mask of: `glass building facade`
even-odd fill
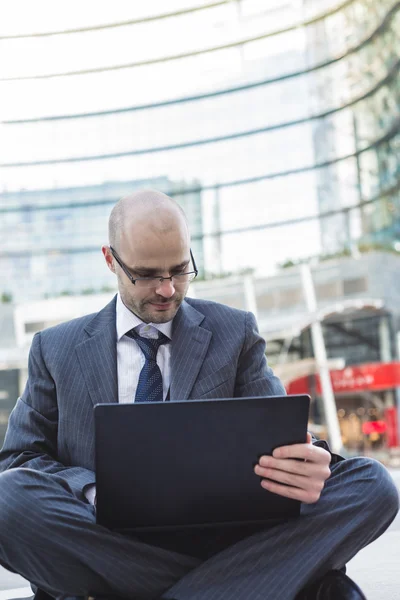
[[[363,2],[346,2],[336,15],[320,23],[319,27],[310,27],[309,52],[311,64],[332,62],[327,67],[314,70],[311,95],[321,116],[313,122],[314,143],[316,163],[330,163],[317,169],[318,204],[322,214],[342,208],[349,209],[321,220],[322,248],[327,253],[334,252],[350,245],[352,238],[359,238],[362,244],[380,244],[393,247],[399,239],[400,210],[398,189],[399,175],[399,162],[400,46],[398,34],[400,23],[400,11],[397,2],[367,0]],[[352,210],[357,204],[360,208]]]
[[[22,300],[64,295],[106,292],[116,289],[116,281],[101,258],[101,246],[108,243],[107,223],[109,214],[114,204],[121,198],[138,189],[155,188],[172,196],[184,209],[190,223],[193,237],[192,248],[200,275],[204,274],[201,197],[196,185],[187,186],[184,182],[171,182],[165,178],[149,181],[106,182],[98,185],[37,190],[4,193],[0,195],[2,206],[1,232],[3,245],[0,255],[1,266],[0,277],[0,288],[5,293]]]
[[[144,6],[132,17],[132,5],[116,0],[111,24],[107,24],[106,15],[67,15],[50,8],[46,27],[32,12],[29,31],[22,31],[18,18],[0,25],[0,42],[5,59],[0,66],[0,228],[3,241],[0,253],[0,291],[12,293],[17,299],[107,287],[112,280],[92,250],[104,237],[110,201],[141,184],[176,192],[186,208],[205,273],[237,272],[250,267],[266,274],[288,259],[337,252],[359,240],[365,244],[382,243],[393,245],[399,240],[399,139],[400,67],[399,44],[400,8],[395,0],[268,0],[241,0],[203,5],[175,0],[168,3],[169,16],[144,13]]]

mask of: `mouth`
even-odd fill
[[[171,308],[174,304],[173,302],[169,302],[167,303],[151,303],[151,304],[154,308],[158,310],[165,311]]]

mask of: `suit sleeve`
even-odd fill
[[[235,396],[239,397],[267,395],[285,395],[286,393],[284,386],[278,377],[274,375],[272,370],[267,364],[265,353],[266,345],[264,339],[260,336],[254,315],[251,313],[246,313],[245,326],[245,337],[239,361],[235,386]]]
[[[21,467],[49,473],[59,476],[70,490],[80,499],[84,499],[83,491],[84,487],[95,482],[95,474],[91,470],[76,466],[65,466],[57,460],[58,409],[56,391],[56,385],[47,368],[42,355],[40,332],[34,336],[29,356],[28,379],[24,393],[18,400],[10,416],[6,435],[3,447],[0,453],[0,471]]]

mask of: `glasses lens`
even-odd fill
[[[185,273],[173,276],[172,281],[173,279],[174,285],[176,285],[183,284],[189,282],[190,282],[194,279],[195,275],[194,271],[189,273]]]
[[[192,272],[188,273],[179,274],[172,276],[172,282],[174,286],[184,285],[184,284],[192,281],[195,277],[196,273]],[[140,279],[136,279],[135,285],[140,288],[157,288],[160,284],[160,278],[154,277],[155,278]]]
[[[136,279],[135,282],[135,286],[138,288],[155,288],[159,285],[160,279],[158,278],[150,278],[148,279]]]

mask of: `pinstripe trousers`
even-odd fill
[[[312,505],[303,505],[300,517],[265,528],[204,558],[169,550],[116,533],[97,525],[93,508],[76,497],[58,475],[20,468],[12,469],[0,474],[0,562],[7,568],[12,569],[55,598],[90,594],[113,595],[131,599],[226,600],[292,600],[300,589],[329,570],[340,568],[362,548],[381,535],[393,520],[399,508],[398,492],[387,470],[378,462],[365,458],[352,458],[332,465],[332,473],[318,502]]]

